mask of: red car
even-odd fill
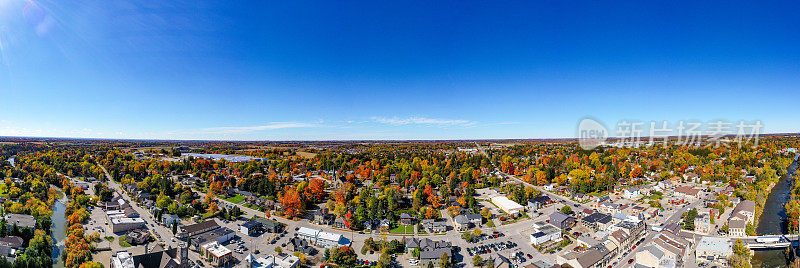
[[[628,262],[628,264],[631,264],[634,260],[633,259],[629,259]]]

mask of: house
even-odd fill
[[[698,215],[694,220],[695,232],[705,235],[709,234],[712,228],[711,229],[710,215],[706,214],[701,214],[703,215]]]
[[[262,226],[260,222],[251,219],[240,226],[239,231],[240,233],[245,234],[251,236],[258,234],[258,232],[262,230]]]
[[[2,245],[13,249],[20,250],[24,249],[23,245],[24,243],[23,239],[21,237],[17,236],[8,236],[4,237],[0,237],[0,245]]]
[[[619,204],[607,202],[604,202],[599,204],[600,211],[610,215],[612,215],[620,212],[621,208],[620,210],[621,205]]]
[[[685,198],[689,200],[697,200],[699,197],[700,189],[698,189],[688,186],[679,186],[674,189],[674,194],[679,197]]]
[[[590,209],[586,208],[579,212],[579,215],[582,217],[586,217],[590,215],[595,213],[597,211]]]
[[[628,187],[630,188],[625,188],[623,191],[623,197],[627,199],[635,199],[640,197],[641,196],[640,187]]]
[[[420,252],[420,262],[419,266],[426,267],[429,263],[435,266],[439,265],[439,260],[444,253],[449,257],[452,257],[452,245],[450,242],[436,241],[426,238],[422,239],[412,238],[405,238],[404,241],[407,250],[412,250],[415,248],[419,248]]]
[[[696,258],[699,259],[705,259],[710,261],[719,260],[727,260],[732,254],[732,244],[729,240],[725,238],[709,237],[702,237],[698,243],[695,250]]]
[[[330,213],[329,212],[327,208],[322,208],[320,209],[315,211],[314,214],[314,221],[316,224],[325,225],[330,225],[334,222],[335,216]]]
[[[121,251],[112,256],[110,268],[137,268],[141,267],[154,268],[188,268],[192,266],[188,257],[188,247],[172,248],[165,250],[158,246],[157,246],[151,251],[146,251],[146,253],[138,255],[133,255],[126,251]]]
[[[296,252],[300,252],[304,254],[311,255],[315,252],[315,249],[309,245],[308,241],[300,238],[298,237],[294,237],[289,240],[288,246],[291,251]]]
[[[504,196],[496,196],[491,198],[491,202],[503,211],[508,214],[517,215],[523,211],[524,207],[513,201]]]
[[[162,215],[162,222],[161,220],[162,225],[167,226],[172,226],[173,223],[180,223],[180,219],[177,215],[173,214],[166,214]]]
[[[347,224],[345,218],[343,217],[337,217],[334,222],[333,225],[335,228],[339,228],[343,229],[347,228]]]
[[[234,263],[235,261],[231,250],[223,246],[219,243],[215,241],[216,242],[207,243],[201,247],[200,253],[202,257],[214,267],[226,267],[230,264]]]
[[[426,219],[422,221],[422,225],[426,232],[431,233],[437,233],[446,232],[447,228],[446,223],[443,221],[437,221],[433,219]]]
[[[414,219],[410,214],[406,213],[401,213],[400,218],[400,223],[404,225],[412,225],[414,220]]]
[[[126,242],[127,242],[132,245],[139,245],[145,243],[150,237],[150,233],[142,229],[138,229],[136,230],[132,230],[128,232],[125,236]]]
[[[545,207],[551,204],[552,204],[552,200],[547,196],[545,195],[541,195],[536,197],[529,200],[527,204],[527,208],[530,210],[537,210],[541,208]]]
[[[480,226],[482,222],[482,216],[478,214],[462,214],[453,218],[455,226],[457,230],[462,231],[466,230],[474,226]]]
[[[554,213],[550,215],[550,223],[556,227],[562,230],[572,227],[575,223],[575,218],[573,217],[560,212],[554,212]]]
[[[610,215],[597,212],[581,219],[581,223],[586,227],[595,230],[606,230],[612,223],[612,218]]]

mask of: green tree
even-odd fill
[[[442,253],[442,255],[440,258],[440,263],[439,261],[440,267],[441,268],[450,268],[450,260],[449,256],[445,253]]]
[[[694,221],[698,214],[697,210],[693,208],[692,210],[685,214],[684,221],[683,229],[688,230],[692,230],[692,232],[695,228],[694,223]]]
[[[479,256],[481,255],[475,255],[473,258],[473,265],[476,267],[480,267],[478,266],[482,265],[483,261],[482,257]]]
[[[357,257],[355,253],[351,247],[347,246],[343,246],[332,250],[330,260],[334,263],[338,265],[343,268],[350,268],[355,267],[356,263],[356,259]]]
[[[562,207],[559,211],[565,214],[570,214],[572,212],[572,208],[569,206],[566,206]]]

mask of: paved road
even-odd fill
[[[647,235],[645,239],[636,249],[632,250],[627,254],[625,254],[619,257],[617,265],[613,268],[617,268],[629,266],[628,260],[634,258],[636,253],[640,251],[643,247],[642,246],[646,245],[654,239],[658,233],[649,229],[646,229]],[[683,213],[691,209],[697,207],[701,203],[704,198],[698,198],[698,200],[683,208],[677,211],[672,215],[665,221],[665,225],[672,222],[676,222],[680,221]]]
[[[153,230],[157,236],[156,238],[157,242],[162,242],[168,246],[177,247],[179,243],[172,241],[173,235],[170,228],[160,225],[149,211],[138,206],[134,198],[130,197],[124,190],[123,192],[121,185],[115,182],[103,165],[98,165],[103,171],[108,179],[109,186],[117,192],[121,196],[128,201],[132,208],[139,214],[142,219],[144,219],[148,229]]]
[[[492,163],[495,170],[496,171],[513,180],[517,182],[521,183],[527,187],[532,187],[544,194],[548,196],[552,199],[556,199],[566,203],[581,210],[586,209],[592,209],[592,208],[581,203],[557,194],[554,194],[545,190],[541,187],[536,185],[531,184],[520,179],[515,176],[501,171]],[[489,156],[476,141],[476,146],[481,153],[488,158]]]

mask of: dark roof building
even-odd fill
[[[214,219],[213,219],[202,222],[190,225],[186,225],[181,227],[182,231],[176,236],[180,238],[185,238],[191,236],[193,236],[216,229],[220,227]]]
[[[554,212],[554,213],[550,215],[550,223],[560,229],[565,229],[570,228],[573,224],[574,226],[575,221],[574,217],[568,215],[560,212]]]

